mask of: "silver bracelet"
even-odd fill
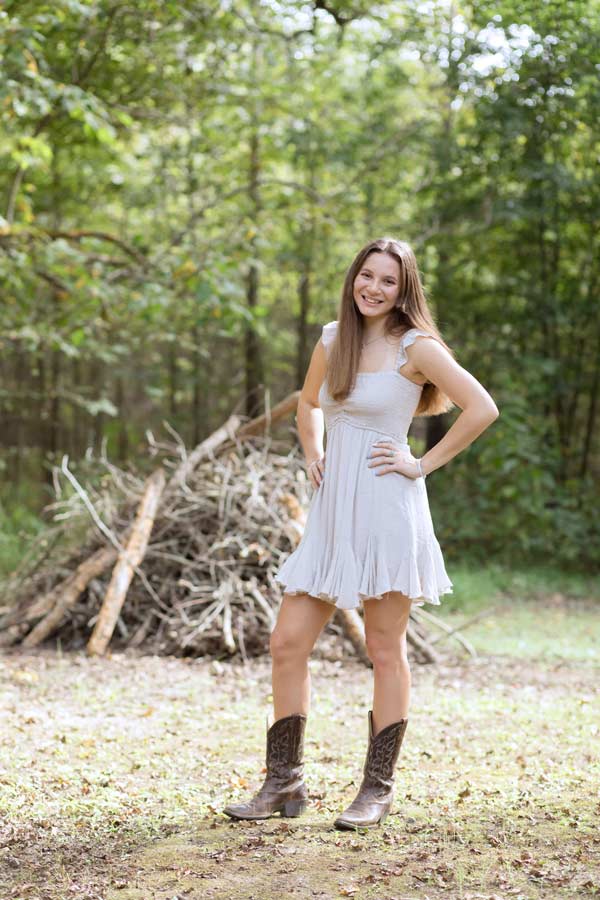
[[[423,472],[421,464],[421,458],[415,458],[415,460],[420,477],[424,478],[424,479],[428,476]]]

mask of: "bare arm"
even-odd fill
[[[319,402],[318,394],[326,374],[327,361],[325,348],[320,338],[314,349],[299,398],[296,417],[300,442],[302,446],[307,465],[323,456],[324,430],[324,418]],[[320,485],[324,468],[322,462],[312,468],[309,476],[315,487]]]
[[[462,411],[443,438],[421,458],[422,473],[427,474],[442,466],[471,444],[499,415],[499,410],[488,392],[468,371],[461,367],[438,341],[420,336],[407,350],[410,361],[420,373],[444,392]]]

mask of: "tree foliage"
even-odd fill
[[[462,363],[490,390],[502,413],[492,429],[430,482],[443,540],[458,552],[552,557],[575,564],[597,564],[598,395],[600,387],[600,307],[598,303],[598,49],[598,2],[352,3],[249,0],[118,3],[113,0],[12,1],[0,10],[0,153],[2,158],[0,224],[3,464],[20,493],[39,482],[39,471],[65,450],[76,456],[105,440],[119,459],[135,458],[147,431],[167,420],[191,444],[210,432],[240,401],[248,413],[259,411],[267,387],[276,399],[300,384],[321,325],[334,316],[346,267],[360,245],[377,234],[393,233],[414,245],[440,327]]]

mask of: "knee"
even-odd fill
[[[367,653],[374,667],[379,670],[386,670],[395,671],[409,668],[407,649],[406,634],[396,637],[377,632],[366,635],[366,641]]]
[[[301,640],[300,636],[288,630],[281,629],[276,626],[270,637],[270,652],[274,661],[281,663],[297,661],[301,659],[307,658],[309,654],[306,651]]]

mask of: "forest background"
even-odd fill
[[[361,245],[388,233],[412,243],[441,332],[463,365],[488,388],[502,413],[491,429],[427,483],[437,534],[448,558],[526,563],[544,561],[580,571],[597,571],[600,536],[598,409],[600,365],[598,122],[600,118],[598,2],[305,2],[56,0],[52,3],[18,0],[0,9],[0,267],[1,565],[12,568],[29,536],[44,525],[43,507],[53,498],[52,468],[67,453],[75,470],[103,450],[120,465],[151,470],[148,436],[177,432],[191,448],[235,411],[252,417],[299,387],[323,323],[335,319],[345,270]],[[414,422],[417,451],[438,441],[458,411]],[[295,443],[292,418],[279,431]]]

